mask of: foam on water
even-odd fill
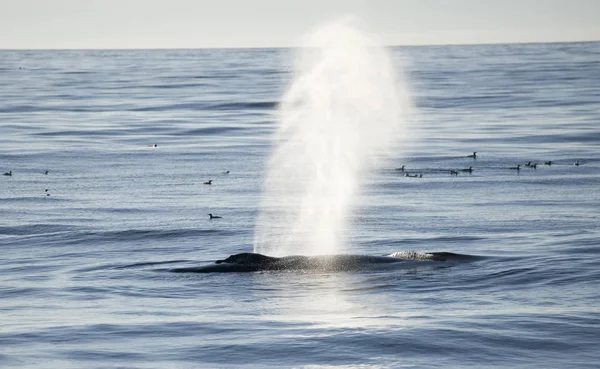
[[[255,230],[254,252],[277,256],[296,254],[334,254],[344,249],[343,238],[349,223],[354,199],[361,185],[361,180],[384,156],[405,134],[404,121],[410,99],[387,50],[374,38],[361,31],[356,25],[356,21],[347,19],[329,24],[308,35],[296,56],[293,81],[283,97],[278,110],[278,127],[274,139],[274,145],[268,165],[262,202]]]

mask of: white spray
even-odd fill
[[[359,30],[351,21],[345,20],[322,27],[307,37],[303,47],[297,53],[293,80],[279,107],[279,125],[274,137],[275,143],[268,165],[263,197],[255,231],[254,252],[276,256],[299,254],[307,255],[339,253],[343,248],[344,235],[350,223],[353,204],[364,176],[377,165],[382,153],[387,153],[403,136],[403,123],[409,100],[407,90],[400,81],[387,49]]]

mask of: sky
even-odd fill
[[[78,49],[252,47],[277,47],[298,46],[302,35],[307,31],[325,22],[350,15],[360,17],[368,29],[390,45],[429,45],[522,42],[600,41],[600,0],[0,0],[0,49]]]

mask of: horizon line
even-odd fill
[[[94,51],[121,50],[125,51],[144,50],[211,50],[234,49],[292,49],[301,48],[305,46],[240,46],[202,47],[121,47],[107,48],[103,47],[99,48],[80,48],[76,47],[70,48],[69,47],[63,48],[0,48],[0,51]],[[407,44],[388,44],[382,46],[391,48],[398,47],[433,47],[456,46],[477,46],[512,45],[558,44],[591,43],[599,43],[600,39],[591,39],[589,40],[555,41],[511,41],[507,42],[497,41],[476,43],[460,42],[455,43]]]

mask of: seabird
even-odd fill
[[[476,159],[477,156],[476,155],[477,152],[473,152],[473,154],[471,155],[467,155],[468,158],[472,158]]]
[[[403,165],[400,167],[395,169],[403,172],[405,171],[405,165]]]
[[[521,164],[519,164],[515,167],[511,167],[508,169],[516,170],[520,170],[520,168]]]
[[[574,164],[575,166],[579,166],[580,164],[579,160],[577,160]]]
[[[533,165],[531,162],[527,162],[529,163],[525,164],[525,166],[530,168],[537,169],[537,163],[533,163]]]
[[[552,161],[545,161],[544,164],[549,166],[552,165]]]
[[[46,175],[50,172],[47,170],[42,174]]]
[[[211,185],[212,184],[212,180],[208,180],[210,181],[204,182],[205,185]]]
[[[8,176],[12,176],[12,171],[10,171],[5,173],[2,175]]]
[[[462,172],[467,172],[472,173],[473,170],[471,165],[469,168],[459,170]]]
[[[208,219],[219,219],[223,217],[219,216],[216,216],[211,213],[208,214],[210,218]]]

